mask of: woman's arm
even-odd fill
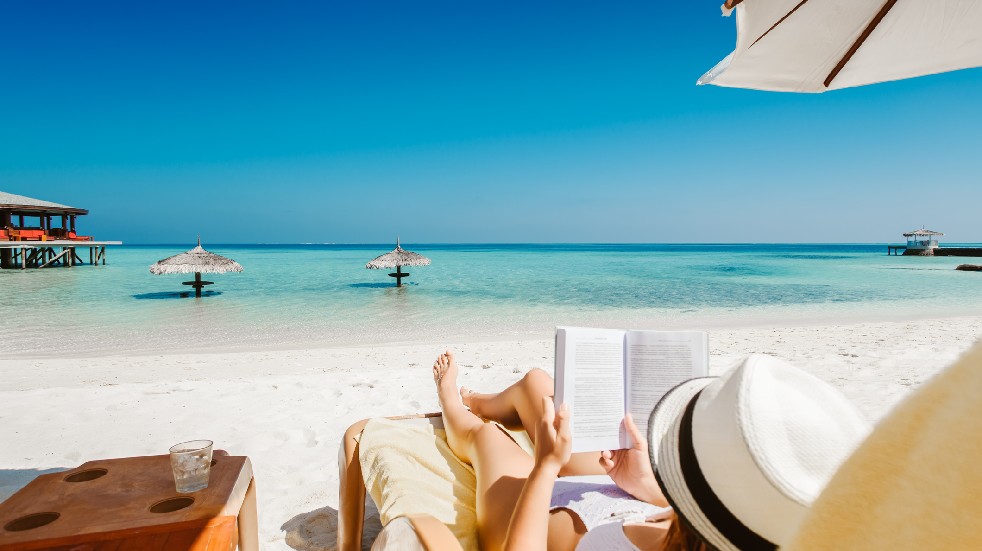
[[[568,407],[564,403],[556,415],[551,397],[543,397],[543,416],[536,428],[535,464],[523,488],[509,525],[504,550],[545,550],[547,545],[550,501],[553,487],[561,467],[568,462],[571,452],[571,440]]]

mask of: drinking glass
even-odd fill
[[[213,442],[209,440],[195,440],[174,445],[170,449],[170,459],[177,493],[191,493],[206,488],[208,485],[212,455]]]

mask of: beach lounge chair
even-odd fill
[[[446,442],[441,412],[359,421],[347,429],[339,449],[340,490],[338,528],[338,551],[355,551],[361,549],[364,525],[366,492],[378,507],[383,527],[373,546],[373,550],[477,550],[475,498],[476,482],[472,468],[455,457]],[[524,431],[506,431],[525,450],[532,454],[531,442]],[[610,482],[609,476],[583,478],[596,482]]]
[[[339,469],[340,481],[338,519],[338,551],[361,551],[365,516],[366,482],[359,457],[360,442],[367,425],[374,420],[366,419],[355,423],[346,430],[339,450]],[[421,512],[413,514],[406,514],[394,519],[388,519],[373,548],[383,548],[388,545],[402,549],[420,549],[428,551],[462,549],[457,539],[449,528],[430,514]],[[390,421],[410,427],[425,428],[441,432],[443,425],[441,412],[424,414],[384,418]]]

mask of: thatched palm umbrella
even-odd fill
[[[192,285],[195,289],[195,297],[201,297],[201,288],[214,283],[209,281],[202,281],[201,273],[214,273],[243,272],[242,266],[235,261],[207,251],[202,248],[198,237],[198,246],[184,253],[178,254],[159,261],[150,267],[150,272],[155,275],[166,274],[195,274],[195,280],[182,283],[186,285]]]
[[[397,283],[397,287],[401,287],[401,279],[410,275],[409,273],[400,271],[402,266],[423,266],[431,264],[431,260],[417,253],[403,250],[400,245],[398,237],[397,240],[397,246],[393,251],[379,256],[366,264],[366,268],[371,269],[383,269],[395,267],[397,271],[388,275],[396,278]]]

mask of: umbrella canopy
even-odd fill
[[[242,266],[233,260],[224,257],[204,250],[201,246],[199,237],[197,246],[189,251],[163,259],[149,267],[152,274],[195,274],[195,280],[182,283],[194,287],[196,297],[201,297],[203,286],[214,284],[211,282],[202,280],[201,273],[214,273],[243,272]]]
[[[393,251],[379,256],[366,264],[366,268],[371,269],[383,269],[404,266],[423,266],[431,264],[431,260],[417,253],[402,249],[397,238],[397,246]]]
[[[411,274],[402,271],[402,266],[425,266],[430,264],[431,260],[417,253],[402,249],[397,237],[397,246],[393,251],[379,256],[366,264],[366,268],[371,269],[382,269],[395,267],[396,271],[387,275],[396,278],[396,286],[401,288],[401,279]]]
[[[150,273],[155,274],[178,274],[243,272],[242,266],[233,260],[207,251],[200,246],[200,238],[196,247],[184,253],[178,254],[159,261],[150,267]]]
[[[737,16],[737,43],[734,51],[698,80],[698,84],[792,92],[819,92],[982,66],[982,3],[977,0],[727,0],[723,7],[725,16],[735,9]]]

